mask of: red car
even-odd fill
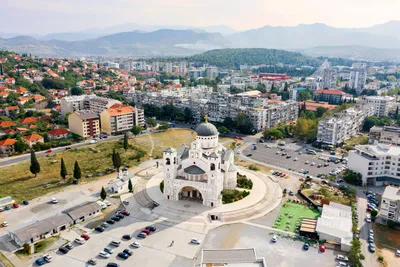
[[[321,252],[325,252],[326,251],[326,247],[324,245],[320,245],[319,248],[319,249]]]
[[[46,153],[51,153],[52,151],[53,150],[49,149],[44,152]]]
[[[240,140],[245,140],[241,137],[237,138]]]
[[[14,208],[18,208],[19,206],[17,202],[14,202],[13,205]]]
[[[121,212],[122,215],[129,216],[130,214],[130,212],[128,212],[125,210]]]
[[[80,236],[86,240],[89,240],[90,238],[90,236],[86,233],[85,233]]]
[[[234,136],[234,139],[239,139],[239,137],[238,136]]]
[[[70,147],[66,147],[65,150],[70,150],[72,148]]]
[[[281,177],[285,177],[286,175],[287,174],[283,173],[279,176]]]
[[[145,233],[148,235],[150,235],[150,231],[146,229],[145,229],[140,232]]]

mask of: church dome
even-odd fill
[[[218,131],[216,127],[213,124],[206,122],[199,124],[195,130],[199,136],[211,136],[218,135]]]

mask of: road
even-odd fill
[[[365,260],[363,262],[362,260],[363,266],[375,267],[379,266],[376,253],[373,253],[369,252],[368,247],[368,239],[370,227],[371,223],[366,223],[365,219],[368,213],[366,210],[368,202],[364,193],[360,191],[358,191],[357,196],[357,211],[359,218],[358,227],[360,230],[360,239],[362,247],[361,248],[361,253],[365,256]]]

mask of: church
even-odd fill
[[[182,200],[187,200],[196,201],[210,207],[217,207],[222,205],[222,200],[221,191],[224,189],[235,189],[237,181],[237,167],[234,163],[234,152],[230,149],[226,148],[218,142],[218,132],[215,126],[207,121],[207,115],[204,123],[200,124],[195,130],[197,134],[196,140],[193,141],[189,147],[182,145],[177,149],[169,148],[163,152],[164,170],[163,176],[164,182],[164,199],[177,201]]]

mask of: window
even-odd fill
[[[170,159],[168,158],[166,158],[166,165],[170,165]]]
[[[213,171],[215,170],[215,165],[213,162],[210,166],[210,170]]]

